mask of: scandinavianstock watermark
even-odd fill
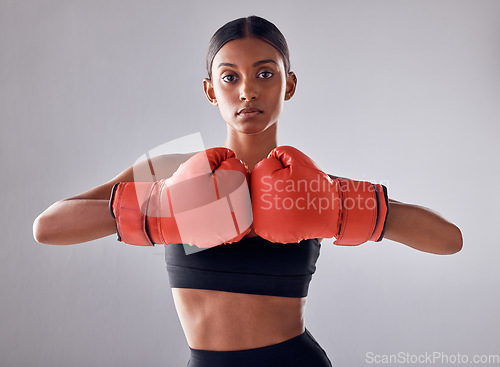
[[[473,355],[458,353],[447,353],[438,351],[428,352],[417,354],[402,351],[394,354],[379,354],[372,352],[366,352],[365,359],[366,366],[382,366],[386,367],[393,366],[423,366],[427,365],[432,366],[440,366],[444,365],[457,366],[463,365],[464,366],[485,365],[490,366],[500,366],[500,354],[471,354]]]
[[[331,183],[318,173],[315,178],[301,179],[277,179],[270,176],[264,176],[261,178],[260,209],[265,210],[285,211],[290,210],[296,211],[305,210],[309,211],[313,210],[320,214],[325,211],[333,210],[341,206],[346,209],[373,210],[377,208],[378,202],[373,184],[366,185],[367,182],[357,181],[350,181],[351,189],[357,193],[356,195],[344,198],[339,194],[348,187],[338,186],[334,189]],[[388,182],[379,182],[383,185],[388,186]],[[367,197],[366,193],[371,193],[370,197]]]

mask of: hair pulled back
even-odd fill
[[[229,22],[224,25],[215,32],[210,41],[206,61],[206,66],[209,78],[212,79],[212,66],[214,58],[217,53],[227,42],[238,39],[248,37],[254,37],[259,38],[272,46],[279,51],[283,58],[286,74],[287,76],[290,72],[290,62],[288,46],[284,36],[274,24],[263,18],[256,16],[243,17]]]

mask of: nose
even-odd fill
[[[255,84],[250,81],[246,80],[248,81],[244,81],[241,83],[240,92],[240,100],[243,101],[247,101],[256,100],[258,97],[258,92],[256,87]]]

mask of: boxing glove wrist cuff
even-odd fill
[[[368,241],[380,241],[383,237],[388,210],[388,206],[387,189],[383,185],[367,182],[350,180],[338,178],[340,190],[339,189],[340,200],[339,233],[334,244],[339,245],[358,245]]]
[[[378,209],[377,224],[373,234],[370,240],[372,241],[379,242],[383,239],[385,232],[385,228],[389,211],[389,202],[388,198],[387,189],[384,185],[376,185],[379,189],[377,192]],[[380,191],[380,187],[383,189]]]
[[[115,220],[116,226],[117,240],[131,245],[148,246],[154,245],[147,231],[146,223],[146,219],[150,195],[152,190],[157,183],[155,182],[136,183],[132,182],[119,182],[113,186],[109,205],[111,214]]]

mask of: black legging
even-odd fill
[[[187,367],[296,367],[333,367],[325,352],[306,328],[304,333],[298,336],[280,343],[259,348],[234,351],[215,351],[194,349],[190,348],[191,356]]]

